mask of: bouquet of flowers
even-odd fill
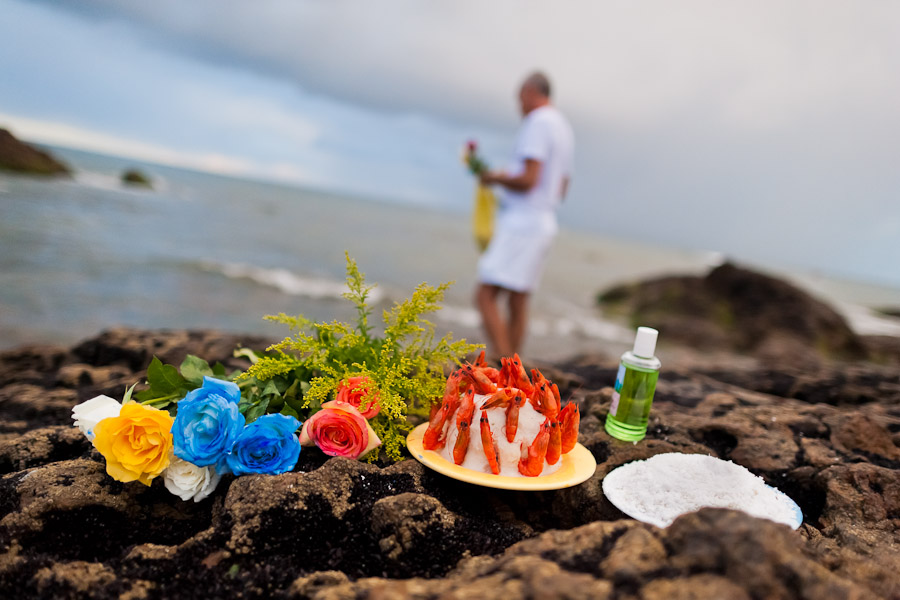
[[[472,174],[478,176],[489,170],[487,164],[478,153],[478,148],[476,140],[469,140],[466,144],[463,153],[463,161],[467,166]]]
[[[491,189],[479,181],[477,185],[473,205],[472,220],[473,234],[480,252],[484,252],[489,244],[493,234],[494,215],[496,210],[496,199]],[[463,152],[463,161],[473,175],[479,176],[488,171],[488,165],[478,153],[478,146],[474,140],[469,140],[466,145]]]
[[[266,318],[289,325],[293,334],[261,353],[243,347],[234,353],[251,361],[250,369],[228,374],[222,364],[211,365],[200,357],[188,356],[179,367],[164,364],[155,356],[147,370],[147,388],[135,393],[135,384],[125,392],[122,402],[107,396],[96,397],[73,407],[73,421],[106,459],[107,473],[117,481],[149,484],[161,475],[168,490],[184,500],[200,501],[213,492],[224,474],[280,474],[294,469],[302,446],[315,446],[330,456],[375,460],[379,446],[386,457],[399,461],[406,433],[411,429],[406,417],[413,413],[425,416],[433,400],[442,396],[445,378],[444,367],[478,348],[448,334],[435,342],[434,325],[422,316],[437,310],[449,283],[435,287],[419,285],[411,297],[383,313],[383,335],[376,335],[369,321],[372,310],[366,302],[371,290],[354,261],[347,256],[347,297],[357,309],[356,323],[314,323],[302,317],[279,315]]]

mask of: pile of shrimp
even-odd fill
[[[577,442],[580,415],[576,405],[572,401],[562,408],[558,387],[549,381],[536,369],[532,369],[530,379],[518,354],[510,358],[502,358],[500,370],[487,366],[483,351],[474,364],[468,363],[448,376],[442,401],[433,406],[423,441],[424,449],[441,450],[447,443],[448,436],[455,424],[457,433],[452,455],[455,464],[462,464],[469,449],[470,431],[476,406],[475,398],[476,394],[488,397],[481,405],[480,431],[481,441],[490,471],[496,475],[500,474],[499,453],[488,418],[488,410],[505,410],[504,432],[507,442],[512,443],[518,430],[519,412],[526,401],[545,419],[531,444],[521,442],[518,472],[526,476],[540,476],[545,464],[555,465],[564,454],[572,450]]]

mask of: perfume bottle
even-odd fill
[[[638,327],[633,349],[622,354],[617,375],[609,413],[606,420],[605,429],[610,435],[620,440],[635,442],[639,441],[645,437],[650,412],[661,363],[654,355],[659,331],[646,327]]]

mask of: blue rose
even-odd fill
[[[245,418],[239,411],[240,390],[235,383],[204,377],[202,387],[189,392],[178,404],[178,411],[172,429],[175,455],[199,467],[216,465],[217,471],[221,472],[225,471],[225,458],[243,429],[245,424]]]
[[[227,455],[227,466],[236,475],[253,473],[264,474],[278,474],[291,471],[296,464],[301,449],[298,437],[295,432],[301,424],[295,417],[279,414],[266,414],[245,427],[234,444],[231,453]]]

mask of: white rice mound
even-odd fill
[[[512,444],[506,440],[506,408],[494,408],[487,411],[493,437],[498,449],[498,462],[500,466],[500,476],[525,477],[518,471],[518,463],[521,456],[521,443],[530,446],[539,432],[545,418],[526,400],[519,412],[517,431]],[[475,407],[471,423],[469,444],[465,459],[460,466],[485,473],[492,473],[484,452],[481,437],[481,407],[488,399],[489,395],[474,395]],[[452,464],[453,460],[453,449],[459,433],[456,422],[456,411],[447,419],[447,443],[438,453]],[[562,464],[562,456],[555,465],[550,465],[545,461],[541,475],[548,475],[558,470]]]
[[[727,508],[745,512],[753,516],[788,525],[795,529],[800,525],[797,506],[789,497],[765,484],[763,480],[742,466],[710,456],[694,454],[668,453],[654,456],[646,460],[632,462],[616,468],[603,479],[602,488],[606,497],[624,513],[638,520],[663,528],[669,526],[678,516],[707,507]]]

